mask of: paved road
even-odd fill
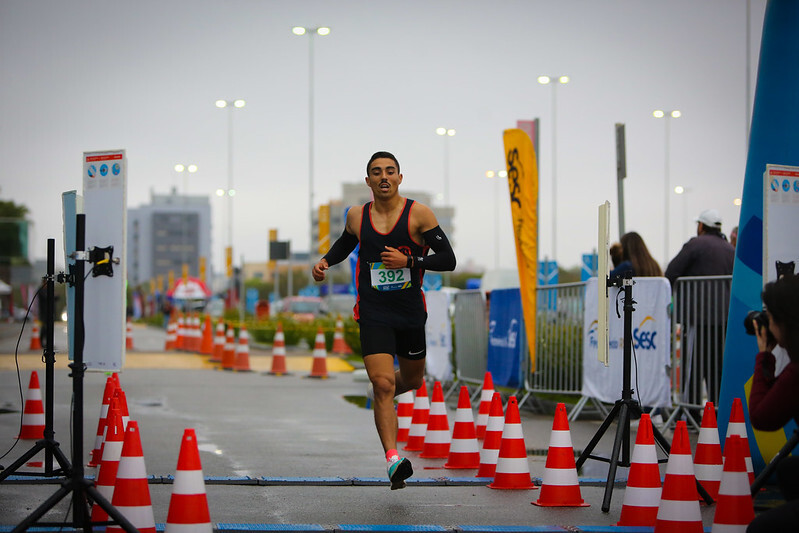
[[[390,491],[385,478],[385,467],[370,411],[349,402],[347,396],[363,396],[364,384],[353,372],[332,372],[327,380],[307,379],[307,371],[294,371],[291,376],[275,377],[259,372],[245,373],[218,371],[195,355],[158,354],[129,352],[129,365],[119,375],[133,418],[139,422],[147,472],[155,478],[150,487],[156,522],[165,523],[172,485],[161,480],[174,474],[183,429],[191,427],[197,432],[212,521],[221,531],[226,523],[247,524],[238,529],[255,530],[273,527],[304,530],[304,523],[332,531],[366,526],[385,531],[384,524],[407,525],[423,530],[454,529],[497,531],[508,525],[527,530],[540,526],[553,526],[535,530],[610,531],[619,518],[624,494],[624,483],[616,483],[609,513],[601,512],[606,472],[603,462],[588,460],[580,474],[582,495],[590,508],[547,508],[530,505],[539,496],[536,490],[492,490],[474,479],[474,470],[456,471],[442,469],[444,460],[420,459],[416,453],[408,453],[417,472],[406,490]],[[12,478],[0,484],[0,526],[16,525],[55,491],[57,484],[23,484]],[[0,355],[0,455],[11,445],[18,430],[20,402],[12,355]],[[536,478],[543,476],[553,416],[522,411],[522,424],[531,475]],[[72,384],[61,355],[55,371],[54,408],[56,439],[70,456],[70,404]],[[92,449],[106,375],[99,373],[87,373],[84,388],[84,451]],[[578,451],[587,444],[600,426],[601,419],[586,417],[571,424],[571,440]],[[163,346],[162,332],[137,327],[133,346]],[[0,325],[0,354],[13,353],[12,327]],[[31,446],[31,441],[21,441],[0,463],[6,466]],[[62,501],[46,519],[62,522],[69,506]],[[24,367],[38,365],[41,379],[45,370],[38,354],[23,356]],[[614,438],[611,430],[595,450],[608,455]],[[711,526],[714,508],[702,508],[704,526]],[[250,360],[266,359],[268,352],[254,350]],[[23,387],[27,387],[30,369],[22,369]],[[186,361],[200,360],[199,368],[184,365]],[[299,361],[309,354],[291,353]],[[147,364],[132,364],[146,355]],[[454,405],[449,405],[450,424],[454,415]]]

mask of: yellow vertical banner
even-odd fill
[[[226,274],[227,279],[233,277],[233,255],[232,246],[225,247]]]
[[[278,239],[278,230],[272,227],[269,231],[269,243],[276,242]],[[274,271],[276,267],[276,261],[270,257],[267,265],[270,272]],[[269,246],[271,247],[271,243]]]
[[[330,204],[325,205],[320,205],[318,215],[318,253],[325,254],[329,251],[330,247]]]
[[[509,193],[519,275],[521,299],[529,352],[531,360],[531,371],[535,372],[536,318],[537,254],[537,214],[538,178],[536,156],[531,139],[522,129],[509,129],[504,131],[503,136]]]
[[[164,291],[164,276],[162,275],[158,275],[156,279],[157,287],[158,292],[163,293]]]
[[[172,289],[174,287],[175,279],[175,275],[174,270],[170,269],[168,273],[168,290]]]
[[[201,281],[206,282],[206,259],[203,255],[199,259],[199,269],[198,276]]]
[[[188,279],[189,275],[189,266],[187,263],[183,263],[182,266],[182,279],[184,283],[186,283]]]

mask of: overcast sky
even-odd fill
[[[747,93],[747,0],[471,0],[449,1],[286,0],[0,1],[0,198],[28,206],[33,223],[32,258],[45,257],[47,237],[61,245],[61,192],[82,188],[82,152],[125,148],[128,158],[128,206],[147,204],[152,192],[167,193],[184,182],[172,168],[176,162],[200,166],[188,183],[188,192],[212,197],[214,268],[219,270],[228,232],[224,202],[213,193],[228,180],[228,116],[213,105],[216,99],[246,99],[246,107],[234,112],[234,256],[249,261],[266,261],[269,227],[296,250],[307,250],[309,237],[308,134],[309,38],[293,36],[292,26],[330,26],[331,35],[315,38],[315,205],[341,196],[341,182],[363,182],[366,161],[375,150],[391,150],[400,160],[406,190],[444,191],[445,142],[449,143],[450,198],[456,209],[454,245],[460,265],[515,267],[507,188],[489,180],[485,171],[504,169],[502,132],[521,119],[540,118],[540,256],[552,256],[552,88],[536,83],[538,75],[570,75],[570,84],[557,87],[557,258],[563,266],[578,266],[581,255],[596,248],[597,205],[609,199],[613,213],[611,238],[618,238],[614,123],[627,124],[626,230],[640,232],[657,260],[664,264],[694,232],[698,212],[711,207],[722,212],[725,234],[737,223],[746,157]],[[665,121],[651,117],[656,108],[683,112],[670,126],[670,186],[683,185],[688,192],[671,196],[669,217],[664,215]],[[765,0],[750,0],[750,97],[754,93]],[[438,125],[456,129],[454,138],[436,136]],[[664,258],[664,228],[670,227],[669,258]],[[493,244],[499,235],[499,258]]]

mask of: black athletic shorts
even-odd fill
[[[364,357],[376,353],[386,353],[412,360],[420,360],[426,358],[426,339],[424,326],[408,329],[398,329],[387,326],[378,326],[360,325],[361,350]]]

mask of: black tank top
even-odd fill
[[[379,233],[371,224],[371,212],[372,202],[365,204],[363,208],[359,240],[360,246],[356,272],[357,298],[354,315],[356,320],[362,325],[378,325],[399,328],[409,328],[423,326],[427,317],[426,306],[421,288],[423,275],[420,268],[388,270],[382,267],[380,253],[388,246],[398,249],[407,255],[424,256],[429,248],[416,243],[410,236],[410,211],[415,201],[406,198],[404,206],[400,216],[392,229],[386,234]]]

